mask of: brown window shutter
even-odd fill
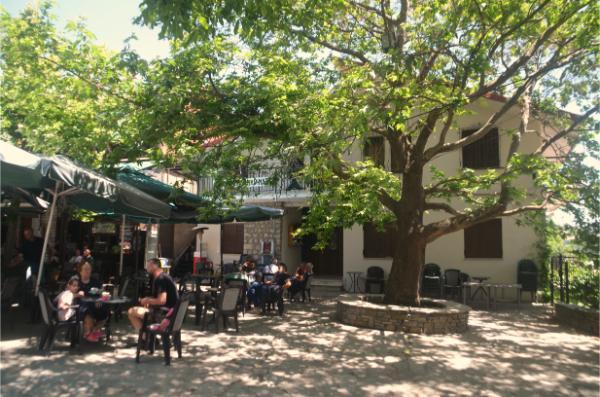
[[[363,226],[363,240],[364,244],[363,255],[366,258],[384,258],[392,256],[392,234],[388,228],[384,231],[380,231],[372,224],[368,223]]]
[[[498,218],[474,225],[464,230],[464,252],[465,258],[503,258],[502,219]]]
[[[377,165],[381,167],[385,167],[385,146],[383,137],[371,137],[366,140],[364,154],[365,159],[369,158]]]
[[[462,166],[466,168],[479,169],[492,168],[496,168],[500,166],[499,151],[499,134],[497,128],[493,128],[483,137],[477,141],[463,147],[462,152]],[[477,130],[463,130],[461,134],[462,138],[469,136]]]
[[[239,254],[243,253],[244,241],[244,223],[229,223],[222,225],[223,229],[223,234],[222,236],[223,240],[222,245],[223,253],[234,254]]]

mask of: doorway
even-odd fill
[[[311,262],[314,266],[314,274],[320,276],[341,277],[343,274],[343,228],[336,228],[327,247],[323,251],[311,249],[317,241],[314,235],[303,236],[301,243],[301,251],[302,261]]]

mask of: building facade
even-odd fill
[[[275,255],[288,265],[291,271],[302,261],[312,261],[317,276],[342,279],[347,284],[347,272],[365,272],[369,266],[380,266],[388,275],[392,264],[391,252],[394,242],[388,239],[387,235],[368,225],[355,225],[351,228],[336,231],[332,237],[328,248],[323,251],[314,251],[310,248],[314,242],[310,237],[299,240],[292,238],[293,231],[301,224],[303,215],[307,210],[311,194],[310,189],[294,181],[283,181],[283,186],[274,188],[263,183],[264,177],[249,178],[251,195],[245,198],[246,203],[282,208],[285,214],[282,219],[234,226],[224,225],[224,236],[237,244],[224,244],[224,262],[238,260],[241,254],[260,254],[261,242],[272,240],[275,247]],[[539,239],[530,227],[518,225],[515,218],[505,217],[482,223],[471,228],[446,235],[429,244],[426,250],[426,261],[438,264],[443,269],[458,269],[472,276],[488,276],[491,282],[504,283],[516,283],[518,260],[535,257],[535,243]],[[504,166],[507,157],[511,132],[518,128],[520,120],[520,108],[514,107],[500,120],[486,137],[458,151],[448,152],[434,159],[431,164],[448,175],[456,174],[463,167],[472,168],[479,172]],[[455,140],[479,128],[495,112],[502,106],[502,99],[483,99],[469,107],[470,113],[457,119],[456,126],[449,134],[448,141]],[[356,144],[347,155],[350,161],[360,161],[368,156],[389,170],[392,162],[388,145],[382,138],[374,137],[364,145]],[[533,118],[529,126],[530,130],[522,137],[521,152],[531,152],[537,148],[551,127]],[[218,264],[220,256],[220,226],[206,225],[209,229],[203,236],[209,258]],[[525,189],[531,197],[537,195],[530,176],[523,176],[514,184]],[[432,212],[425,215],[425,223],[441,219],[447,215],[440,212]],[[450,203],[459,210],[462,206],[460,201]],[[425,183],[431,182],[431,175],[425,174]],[[429,141],[437,142],[435,135]]]

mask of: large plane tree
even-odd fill
[[[418,304],[419,281],[427,244],[441,237],[491,219],[544,209],[550,204],[577,200],[580,173],[568,166],[572,161],[549,161],[543,154],[559,141],[573,148],[595,141],[588,125],[598,108],[592,94],[596,89],[598,3],[591,1],[485,1],[467,0],[437,1],[343,0],[307,1],[235,0],[179,2],[143,0],[139,22],[160,27],[163,35],[172,39],[188,75],[180,78],[196,88],[185,94],[178,85],[179,105],[190,120],[177,138],[164,139],[176,154],[186,138],[196,161],[207,161],[215,168],[239,167],[242,162],[253,163],[251,146],[259,143],[268,156],[282,160],[307,156],[312,160],[297,172],[312,184],[313,195],[304,228],[324,237],[336,227],[368,222],[391,223],[394,237],[393,262],[384,297],[387,303]],[[519,127],[510,132],[510,148],[500,167],[483,172],[457,168],[456,173],[447,175],[431,167],[432,160],[445,153],[456,151],[485,137],[511,109],[519,108]],[[468,112],[467,107],[478,100],[501,95],[505,100],[474,133],[464,137],[456,133],[456,119]],[[384,137],[391,149],[391,167],[387,170],[372,161],[350,162],[345,154],[372,135]],[[520,145],[523,135],[529,132],[531,117],[539,117],[557,128],[532,151],[524,152]],[[514,181],[521,175],[534,175],[535,196],[521,190]],[[222,137],[218,150],[208,151],[197,143],[212,136]],[[423,222],[428,211],[446,213],[446,218],[430,223]],[[578,107],[580,115],[571,116],[557,109],[569,105]],[[187,62],[193,54],[204,54],[191,71]],[[572,150],[564,156],[582,156],[581,150]],[[432,182],[424,183],[425,173],[432,172]]]

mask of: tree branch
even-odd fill
[[[291,32],[298,34],[304,37],[313,43],[321,45],[331,50],[351,56],[359,60],[361,64],[369,64],[370,62],[368,58],[361,52],[348,48],[344,48],[329,42],[321,40],[305,31],[300,29],[296,29],[292,28]]]
[[[456,215],[460,214],[459,212],[448,204],[447,203],[431,202],[426,202],[424,206],[424,210],[444,211],[452,215]]]
[[[584,114],[580,116],[567,128],[555,134],[550,138],[542,143],[536,150],[534,154],[538,155],[543,153],[551,146],[556,142],[561,139],[565,137],[570,133],[574,131],[576,127],[591,117],[595,113],[599,110],[600,106],[596,105],[591,108],[587,110]]]
[[[516,60],[501,74],[492,82],[480,88],[469,96],[471,100],[479,98],[488,93],[495,91],[515,74],[519,68],[523,66],[534,56],[538,49],[542,47],[552,36],[555,32],[575,14],[580,10],[588,5],[587,3],[579,7],[575,8],[569,13],[563,13],[556,23],[544,31],[540,37]]]

